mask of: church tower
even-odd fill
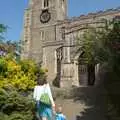
[[[37,62],[39,63],[43,63],[43,66],[47,68],[50,73],[54,73],[56,71],[52,68],[55,68],[55,51],[57,47],[55,44],[57,40],[55,39],[58,39],[56,33],[57,29],[56,26],[58,21],[61,21],[66,19],[67,17],[67,0],[29,0],[29,4],[27,9],[25,10],[24,21],[24,29],[22,42],[23,44],[21,55],[22,60],[23,59],[28,58],[33,59]]]
[[[23,43],[22,54],[22,58],[28,57],[32,57],[34,60],[34,58],[39,61],[40,57],[41,59],[42,51],[42,44],[43,42],[54,41],[55,39],[55,32],[54,25],[55,25],[57,21],[66,19],[67,17],[67,0],[29,0],[29,4],[27,9],[25,10],[24,19],[24,27],[22,43]]]

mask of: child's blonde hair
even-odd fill
[[[62,113],[62,106],[63,105],[59,104],[57,106],[57,112]]]

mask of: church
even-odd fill
[[[52,83],[56,84],[60,87],[82,86],[95,85],[97,80],[97,74],[99,70],[99,65],[97,65],[93,68],[91,74],[88,69],[88,65],[81,61],[82,54],[83,52],[81,51],[77,52],[80,47],[77,42],[77,38],[81,36],[89,26],[93,26],[97,27],[101,26],[104,22],[106,20],[111,20],[117,16],[120,16],[120,8],[105,10],[107,11],[99,11],[95,13],[90,13],[87,15],[83,15],[76,17],[75,17],[68,19],[67,13],[68,1],[69,0],[29,0],[29,3],[27,9],[25,9],[24,18],[24,23],[22,43],[21,59],[32,59],[36,61],[37,63],[41,63],[43,68],[48,69],[48,80]]]

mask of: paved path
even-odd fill
[[[66,115],[68,119],[69,120],[107,120],[105,116],[105,101],[103,89],[100,87],[80,87],[79,89],[78,87],[76,91],[77,97],[73,99],[57,99],[56,102],[58,104],[62,104],[63,106],[63,111]]]

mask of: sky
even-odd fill
[[[0,0],[0,25],[1,23],[6,25],[9,26],[9,27],[5,36],[7,40],[19,40],[21,39],[21,35],[23,26],[23,20],[24,10],[27,6],[28,2],[28,0]],[[95,12],[100,10],[104,10],[112,8],[115,8],[120,6],[120,0],[68,0],[68,17],[76,16],[80,16],[82,14],[86,14],[91,12]]]

